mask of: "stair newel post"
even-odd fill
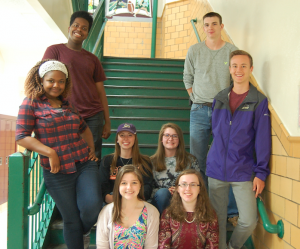
[[[156,46],[156,38],[157,22],[157,12],[158,0],[153,0],[153,7],[152,14],[153,12],[152,25],[152,33],[151,50],[151,58],[155,58]]]
[[[28,223],[29,221],[27,208],[29,204],[29,191],[28,172],[28,168],[30,156],[28,152],[25,155],[19,152],[16,152],[9,157],[9,168],[8,191],[8,216],[7,221],[8,225],[7,234],[7,249],[14,249],[18,248],[27,249],[29,245],[29,232]]]

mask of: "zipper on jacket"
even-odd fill
[[[230,126],[229,132],[229,136],[226,148],[226,152],[225,163],[225,168],[224,166],[225,172],[225,181],[227,181],[227,177],[226,168],[227,164],[226,166],[228,154],[228,149],[230,138],[231,127],[232,121],[232,116],[233,116],[230,112],[231,119],[229,124]]]

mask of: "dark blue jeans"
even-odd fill
[[[102,136],[104,119],[104,115],[103,111],[100,112],[91,117],[84,119],[91,131],[93,135],[94,144],[95,148],[95,154],[98,158],[99,159],[98,164],[100,164],[101,157],[102,143]]]
[[[89,231],[96,222],[102,206],[101,188],[97,163],[93,161],[88,161],[81,164],[80,162],[76,163],[77,172],[70,174],[60,174],[62,173],[53,174],[48,170],[43,170],[45,183],[47,190],[54,200],[63,218],[64,230],[63,232],[66,245],[70,249],[83,249],[83,235]]]
[[[170,192],[167,188],[160,188],[155,194],[151,203],[153,205],[157,208],[160,214],[170,205],[170,201],[172,197],[171,193]]]

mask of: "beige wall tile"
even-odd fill
[[[276,214],[281,217],[284,217],[285,212],[284,211],[285,205],[284,198],[275,194],[271,193],[270,194],[266,200],[266,205],[270,207],[268,208],[273,211]]]
[[[295,158],[289,157],[287,159],[287,177],[297,180],[300,180],[300,160],[299,158]]]
[[[273,136],[271,137],[272,139],[272,154],[275,155],[282,155],[287,156],[287,154],[282,145],[277,136]]]
[[[292,224],[296,225],[297,227],[298,219],[298,208],[297,204],[291,201],[287,200],[285,200],[285,219]]]
[[[299,228],[292,225],[291,228],[291,245],[296,248],[298,248],[296,249],[300,248],[300,230]]]
[[[284,227],[284,235],[283,240],[290,244],[291,240],[291,222],[290,224],[287,220],[283,219]]]
[[[296,202],[296,203],[300,204],[300,182],[298,181],[293,180],[292,189],[292,201]]]
[[[282,196],[290,200],[292,199],[292,180],[284,177],[280,177],[280,187],[279,192],[280,196]]]
[[[283,156],[274,156],[273,158],[275,162],[276,174],[282,176],[286,176],[287,170],[287,157]]]

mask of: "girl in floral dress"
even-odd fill
[[[113,192],[113,203],[106,205],[99,214],[97,225],[96,239],[97,249],[107,248],[122,249],[143,249],[157,248],[158,244],[159,213],[155,207],[144,201],[143,177],[137,167],[130,165],[126,165],[121,168],[118,173],[115,182]]]

